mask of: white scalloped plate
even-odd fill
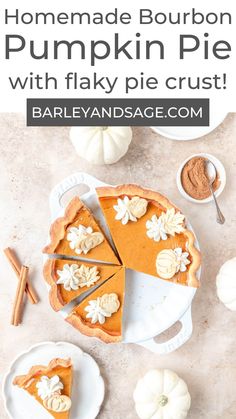
[[[157,353],[161,354],[170,352],[178,348],[190,338],[192,331],[191,306],[192,301],[196,292],[196,288],[188,287],[168,282],[146,274],[126,269],[126,282],[125,303],[123,317],[123,337],[122,341],[125,343],[137,343]],[[64,194],[78,185],[85,184],[90,190],[80,197],[93,212],[96,217],[99,221],[107,236],[111,237],[106,224],[97,197],[95,188],[99,186],[104,186],[105,184],[97,179],[85,173],[78,172],[65,179],[52,190],[50,197],[50,205],[52,221],[58,217],[63,215],[64,209],[61,205],[61,200]],[[154,342],[154,338],[172,326],[176,321],[180,321],[182,325],[180,332],[173,338],[167,342],[161,343]],[[65,319],[75,304],[75,301],[59,311]],[[191,224],[187,221],[187,227],[192,230]],[[199,268],[198,275],[199,279],[201,270]],[[198,241],[195,245],[199,248]]]
[[[66,358],[70,357],[72,359],[74,370],[73,378],[72,407],[70,415],[70,419],[93,419],[97,417],[104,398],[105,391],[104,382],[97,364],[93,358],[78,347],[72,344],[65,342],[44,342],[30,347],[28,351],[22,353],[12,363],[3,383],[3,395],[6,411],[11,419],[52,419],[51,415],[25,391],[17,387],[12,385],[13,378],[17,375],[25,374],[32,366],[38,364],[47,365],[51,359],[58,357]]]
[[[165,126],[152,126],[151,128],[157,133],[167,138],[174,140],[182,141],[186,141],[198,139],[210,133],[216,128],[223,122],[227,115],[227,114],[220,109],[210,109],[210,126],[206,127],[202,126]]]

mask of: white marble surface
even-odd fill
[[[7,114],[0,114],[0,160],[1,164],[0,191],[1,200],[0,209],[1,228],[0,239],[1,250],[8,245],[14,247],[23,262],[30,265],[32,280],[40,297],[40,303],[36,306],[26,305],[23,324],[17,328],[10,325],[10,317],[17,281],[1,251],[0,253],[1,302],[0,307],[0,339],[1,343],[0,366],[1,379],[11,361],[21,351],[38,342],[46,340],[64,340],[77,344],[95,358],[100,365],[106,384],[106,396],[99,419],[136,419],[132,397],[132,393],[137,380],[141,376],[150,368],[159,367],[171,368],[186,380],[192,397],[192,406],[189,415],[189,419],[232,419],[236,417],[236,368],[235,333],[236,314],[227,310],[217,299],[215,285],[215,278],[220,265],[230,257],[236,256],[236,215],[235,211],[236,193],[236,114],[230,114],[219,128],[200,140],[188,142],[173,142],[153,133],[150,128],[135,128],[133,141],[128,153],[121,161],[114,165],[103,167],[92,166],[76,156],[69,140],[69,128],[26,128],[24,119],[21,115]],[[138,346],[118,344],[113,346],[107,346],[94,339],[90,339],[78,333],[57,314],[51,310],[48,302],[46,289],[42,276],[42,259],[41,250],[45,242],[49,225],[48,195],[52,187],[63,178],[78,170],[86,171],[108,183],[134,182],[156,189],[166,194],[184,211],[191,221],[200,241],[203,255],[202,286],[193,302],[193,315],[194,327],[192,339],[176,352],[166,356],[157,356]],[[221,159],[227,169],[227,186],[219,201],[227,221],[224,226],[216,225],[213,205],[209,204],[201,206],[189,203],[182,198],[177,189],[175,181],[175,174],[181,162],[187,157],[195,152],[209,152]],[[0,405],[1,419],[6,419],[1,398]]]

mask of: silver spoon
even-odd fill
[[[217,217],[216,219],[218,224],[224,224],[225,222],[225,218],[222,213],[220,209],[212,186],[216,178],[216,168],[214,164],[209,160],[206,160],[205,162],[205,166],[207,175],[209,182],[209,187],[214,200],[217,212]]]

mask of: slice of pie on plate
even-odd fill
[[[116,266],[83,262],[74,260],[52,259],[48,259],[44,266],[44,278],[50,286],[49,298],[52,308],[56,311],[58,311],[73,300],[85,292],[92,289],[110,278],[121,269],[121,266]]]
[[[42,405],[54,419],[68,419],[70,414],[72,385],[72,364],[70,359],[64,359],[56,358],[51,360],[48,366],[36,365],[32,367],[26,375],[16,376],[13,382],[13,384],[23,389],[36,399],[36,401]]]
[[[130,184],[113,187],[101,187],[97,188],[97,194],[107,223],[118,253],[123,265],[128,268],[181,284],[196,287],[200,286],[196,275],[197,271],[200,266],[200,254],[195,245],[195,237],[193,233],[186,229],[184,216],[168,199],[157,192],[141,188],[141,186]]]
[[[107,262],[120,265],[120,263],[103,232],[91,212],[77,196],[71,200],[66,209],[64,216],[55,220],[50,229],[50,243],[43,249],[43,253],[61,255],[69,257],[74,256],[96,261]]]
[[[125,269],[121,268],[114,276],[103,284],[82,301],[79,305],[75,307],[66,319],[70,323],[82,333],[88,336],[97,337],[107,343],[112,343],[121,341],[122,337],[122,315],[124,303],[125,277]]]

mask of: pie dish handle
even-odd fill
[[[81,195],[81,196],[85,197],[90,194],[95,192],[95,188],[99,186],[104,186],[105,184],[94,177],[86,173],[82,172],[78,172],[71,175],[66,178],[52,189],[49,200],[51,213],[53,218],[57,217],[61,213],[63,209],[61,202],[62,196],[70,190],[79,185],[86,185],[89,189],[89,191]]]
[[[155,353],[162,355],[172,352],[176,350],[189,340],[191,336],[193,328],[192,322],[191,305],[179,321],[182,326],[180,331],[172,338],[166,342],[160,343],[155,342],[154,338],[143,341],[137,343]]]

